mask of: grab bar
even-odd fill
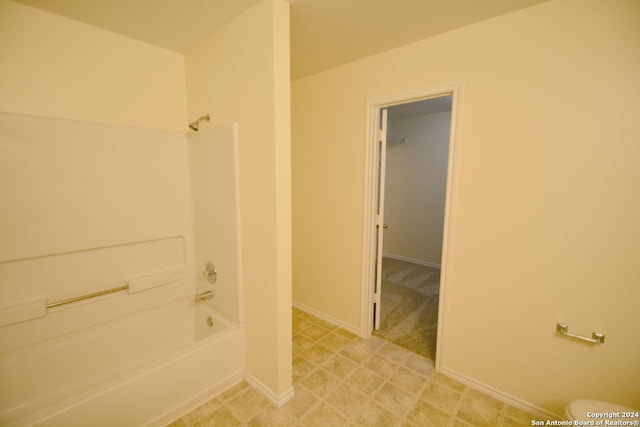
[[[569,337],[588,342],[592,344],[603,344],[605,340],[605,335],[600,333],[592,332],[592,338],[581,336],[574,334],[568,332],[568,325],[561,323],[557,323],[556,329],[560,334],[560,335]]]
[[[46,304],[45,306],[47,309],[59,306],[76,302],[96,297],[128,289],[130,285],[126,284],[125,285],[109,289],[104,290],[97,292],[80,296],[67,299]]]

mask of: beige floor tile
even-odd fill
[[[410,353],[407,358],[403,363],[403,365],[424,375],[429,376],[433,374],[435,370],[434,362],[424,357],[414,353]]]
[[[283,406],[283,409],[294,418],[299,419],[312,409],[320,400],[314,393],[302,386],[300,385],[295,387],[295,396]]]
[[[242,421],[238,420],[226,407],[222,407],[210,415],[197,421],[194,425],[194,427],[209,427],[220,426],[231,427],[242,426]]]
[[[338,354],[331,357],[322,364],[322,367],[332,374],[342,379],[346,378],[350,374],[356,370],[359,366],[358,364],[345,357]]]
[[[250,387],[246,382],[243,381],[231,387],[224,392],[219,396],[219,399],[223,401],[227,401],[234,397],[240,393],[244,390]]]
[[[435,381],[430,381],[422,393],[422,398],[437,408],[449,414],[453,414],[461,398],[461,394]]]
[[[292,324],[292,329],[295,331],[301,331],[310,326],[314,324],[314,320],[313,322],[308,316],[300,316],[298,317],[293,317]]]
[[[329,350],[323,346],[319,344],[315,344],[310,348],[300,354],[300,355],[309,361],[313,363],[320,364],[326,362],[334,353]]]
[[[348,384],[342,383],[339,387],[334,390],[326,397],[325,402],[327,403],[335,409],[344,417],[348,419],[355,417],[362,409],[366,404],[369,397]]]
[[[530,418],[529,422],[525,422],[521,420],[508,417],[504,417],[498,426],[503,427],[516,427],[531,426],[531,420],[535,418]]]
[[[222,401],[220,397],[213,399],[206,403],[200,406],[197,410],[193,411],[185,416],[185,421],[187,421],[189,425],[193,425],[199,420],[210,416],[220,409],[223,405]]]
[[[360,339],[351,342],[344,347],[339,353],[344,356],[357,363],[361,363],[365,361],[368,357],[375,352],[369,347],[364,339]]]
[[[339,328],[333,324],[326,321],[322,319],[317,319],[316,322],[316,324],[332,331]]]
[[[431,377],[431,380],[437,382],[458,392],[462,392],[466,389],[465,385],[460,383],[457,381],[435,371]]]
[[[296,425],[296,420],[285,408],[277,408],[272,406],[264,409],[251,419],[248,424],[249,427],[287,427]]]
[[[301,422],[301,424],[307,427],[332,427],[344,425],[345,421],[341,414],[325,403],[321,403],[307,414]]]
[[[501,411],[505,407],[505,403],[497,399],[487,395],[477,390],[469,388],[464,396],[465,398],[474,400],[480,403],[484,406]]]
[[[309,338],[314,341],[317,341],[329,334],[331,331],[328,329],[316,324],[314,324],[302,330],[300,333],[302,335]]]
[[[182,418],[181,418],[166,426],[169,427],[189,427],[189,424]]]
[[[366,360],[362,365],[375,372],[379,375],[383,377],[388,379],[395,375],[396,371],[398,367],[397,363],[385,357],[378,354],[374,354],[374,355]]]
[[[372,394],[384,383],[385,379],[369,369],[361,366],[352,373],[347,382],[362,392],[368,395]]]
[[[328,393],[339,385],[341,380],[335,376],[330,374],[325,370],[321,368],[317,368],[303,379],[300,383],[319,397],[324,397]]]
[[[418,397],[390,383],[385,383],[378,392],[375,393],[372,399],[382,406],[394,413],[402,417],[410,410],[414,407]]]
[[[446,427],[449,422],[451,416],[429,404],[425,401],[420,400],[416,404],[412,411],[407,415],[407,421],[417,426],[421,426]]]
[[[533,415],[509,405],[506,405],[505,414],[504,413],[505,419],[509,419],[510,424],[504,424],[507,425],[531,425],[531,421],[538,418]]]
[[[300,356],[293,359],[292,373],[293,383],[295,384],[301,381],[304,377],[310,373],[315,369],[317,365]]]
[[[332,331],[336,334],[350,341],[360,339],[358,336],[352,333],[342,329],[339,328]]]
[[[368,427],[395,426],[401,421],[399,417],[374,402],[369,401],[365,406],[360,413],[354,420],[354,424],[358,426]]]
[[[302,334],[295,334],[292,339],[292,345],[293,355],[297,355],[311,348],[315,343],[315,341]]]
[[[317,317],[302,310],[295,308],[294,308],[292,312],[292,317],[304,318],[308,318],[313,320],[314,322],[317,318]]]
[[[266,407],[270,406],[270,402],[264,397],[252,388],[244,390],[233,398],[226,402],[226,406],[243,422],[247,422],[260,412]]]
[[[330,333],[324,337],[320,341],[319,339],[319,344],[332,351],[337,352],[341,350],[345,345],[349,343],[349,340],[337,334],[333,333]]]
[[[402,364],[408,357],[410,352],[403,348],[390,342],[385,342],[377,351],[378,354],[382,355],[398,364]]]
[[[456,417],[470,424],[481,427],[495,427],[499,425],[501,411],[494,408],[492,404],[488,404],[482,399],[465,397],[463,397],[456,413]]]
[[[417,373],[403,366],[399,366],[394,375],[390,379],[391,382],[412,393],[418,395],[429,381],[428,377]]]
[[[450,423],[450,427],[473,427],[473,425],[466,422],[458,418],[454,418]]]
[[[381,348],[386,344],[389,342],[377,336],[373,335],[368,338],[363,340],[363,345],[364,345],[372,350],[376,351]]]
[[[172,423],[170,427],[221,426],[291,426],[302,427],[325,426],[399,426],[416,427],[446,425],[452,427],[490,426],[494,427],[528,425],[533,417],[498,400],[471,389],[447,376],[435,372],[434,362],[377,337],[365,340],[295,308],[292,313],[293,333],[293,375],[295,397],[278,409],[244,381],[235,385],[217,397]]]

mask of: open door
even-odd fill
[[[440,283],[438,306],[443,308],[447,289],[449,257],[451,242],[450,226],[453,212],[452,196],[455,192],[454,172],[457,154],[455,146],[458,110],[460,94],[460,84],[454,83],[367,100],[367,137],[365,157],[365,193],[363,223],[363,255],[361,317],[362,336],[368,338],[374,330],[380,330],[382,325],[382,266],[384,222],[385,188],[387,161],[388,121],[388,109],[408,105],[436,98],[451,97],[450,109],[451,113],[445,197]],[[438,310],[437,321],[435,368],[439,373],[444,363],[442,345],[445,327],[446,310]]]
[[[375,254],[376,260],[373,296],[374,312],[374,330],[380,330],[381,314],[382,272],[383,239],[384,229],[384,202],[385,180],[386,151],[387,133],[387,108],[379,110],[378,121],[376,128],[378,132],[377,138],[378,152],[377,189],[376,214],[375,224],[376,230],[376,239]]]

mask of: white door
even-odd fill
[[[381,314],[382,271],[383,238],[384,224],[384,201],[385,179],[386,152],[387,132],[387,109],[381,109],[377,119],[378,121],[376,129],[378,129],[377,143],[378,147],[378,160],[376,218],[375,224],[376,230],[376,257],[375,276],[373,297],[374,305],[374,330],[380,330]]]

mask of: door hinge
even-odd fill
[[[378,132],[378,140],[381,142],[385,142],[386,140],[386,129],[379,129]]]

